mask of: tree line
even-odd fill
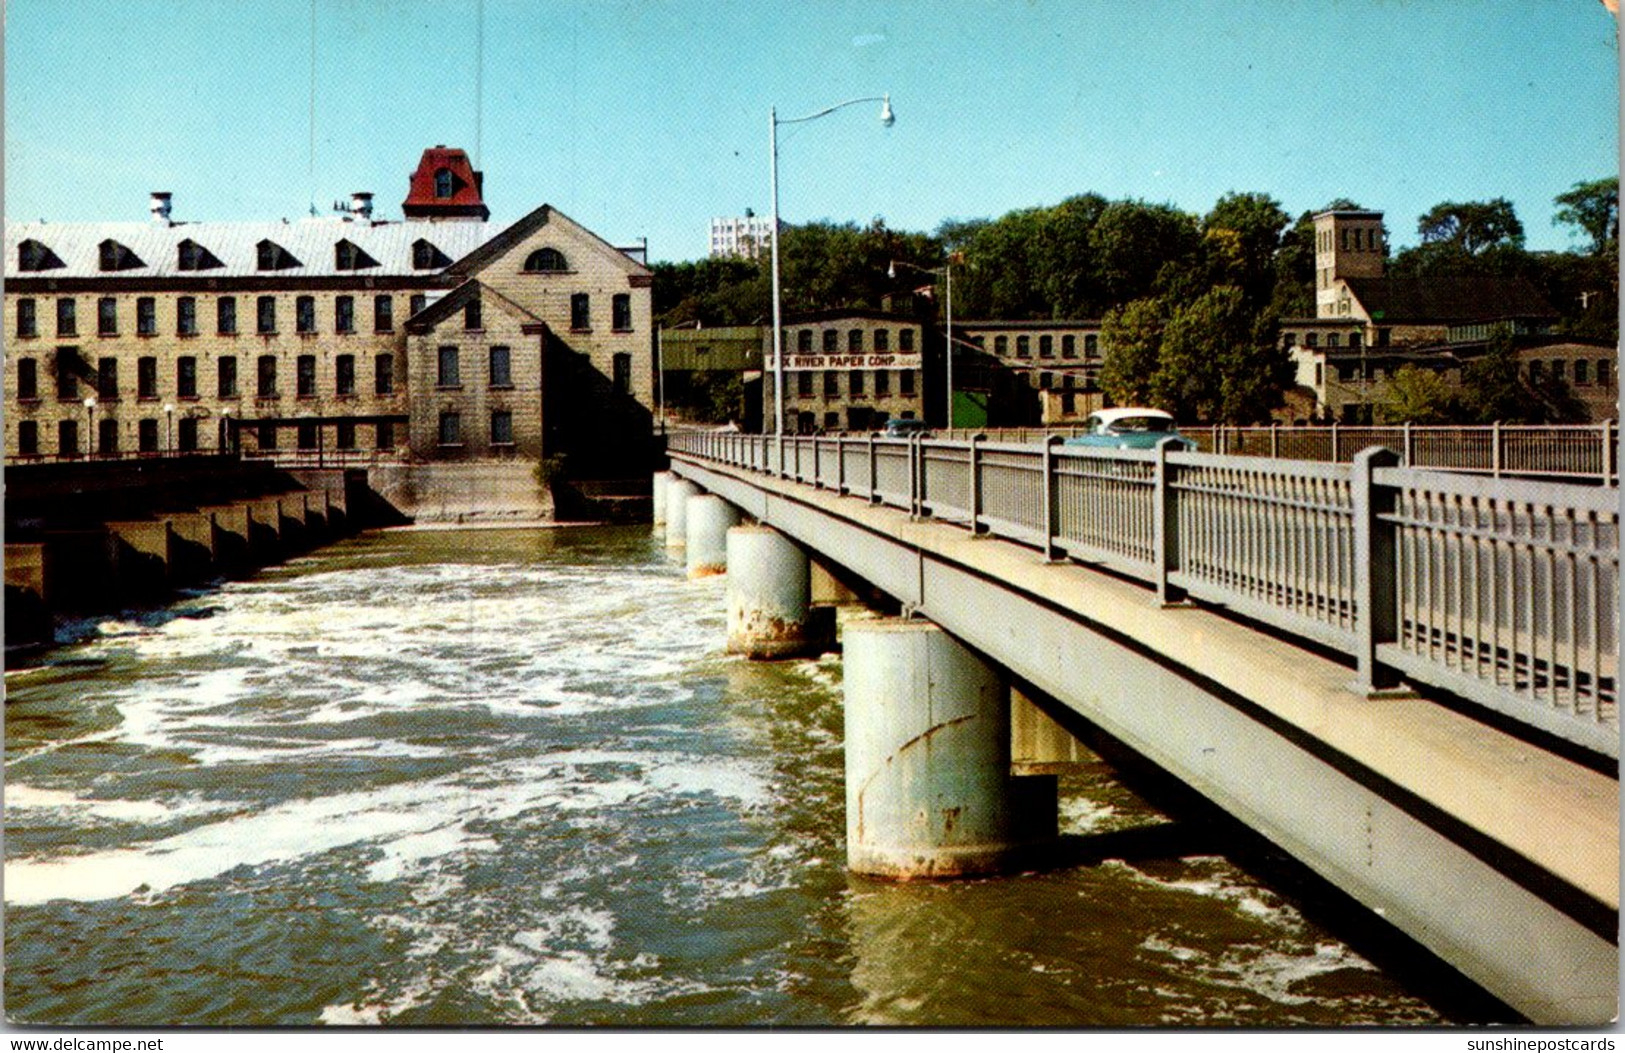
[[[781,228],[781,290],[786,313],[837,308],[876,308],[930,280],[906,266],[887,274],[893,260],[929,271],[954,259],[954,314],[961,319],[1103,319],[1101,386],[1116,404],[1154,403],[1187,420],[1251,423],[1266,420],[1291,384],[1292,367],[1279,338],[1279,319],[1314,316],[1314,215],[1327,209],[1362,209],[1354,200],[1338,199],[1294,219],[1268,193],[1232,191],[1201,216],[1163,204],[1082,194],[1052,206],[1016,210],[996,219],[946,220],[932,233],[896,231],[878,219],[867,225],[823,221]],[[1560,333],[1611,342],[1617,338],[1618,180],[1583,181],[1558,197],[1555,221],[1586,238],[1585,246],[1566,252],[1529,252],[1521,223],[1507,199],[1440,203],[1416,220],[1420,243],[1389,258],[1387,274],[1400,278],[1477,275],[1524,278],[1544,294],[1561,316]],[[758,260],[720,259],[655,264],[655,307],[658,324],[760,324],[769,322],[771,285],[767,256]],[[1502,410],[1514,399],[1476,396],[1429,410],[1476,417],[1486,404]],[[1521,415],[1560,413],[1561,397],[1521,401]]]

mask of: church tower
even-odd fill
[[[1347,313],[1347,297],[1337,286],[1338,279],[1384,277],[1385,257],[1382,212],[1340,211],[1323,212],[1313,216],[1315,234],[1316,300],[1317,318],[1337,317]]]

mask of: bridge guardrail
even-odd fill
[[[1188,598],[1208,602],[1353,657],[1360,687],[1372,692],[1409,680],[1441,689],[1599,753],[1619,757],[1617,698],[1619,509],[1617,489],[1569,483],[1461,475],[1401,466],[1400,455],[1374,446],[1344,464],[1178,451],[1167,445],[1151,451],[1066,446],[1054,435],[1042,445],[914,438],[774,437],[727,433],[688,433],[672,436],[671,452],[775,475],[1039,548],[1050,559],[1073,558],[1152,584],[1166,603]]]

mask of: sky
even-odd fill
[[[873,102],[779,129],[780,214],[789,224],[822,219],[932,232],[945,219],[989,218],[1088,192],[1167,204],[1202,215],[1227,191],[1266,192],[1294,216],[1340,197],[1383,212],[1395,248],[1417,243],[1416,218],[1440,201],[1511,199],[1533,250],[1578,247],[1579,233],[1553,223],[1555,194],[1619,171],[1619,53],[1614,16],[1593,0],[613,0],[7,0],[5,32],[5,209],[8,220],[145,220],[149,191],[171,190],[177,220],[294,219],[356,191],[375,191],[378,218],[398,219],[409,176],[424,148],[441,143],[473,152],[493,220],[507,222],[547,202],[618,245],[647,238],[652,260],[703,257],[711,216],[770,213],[769,118],[798,118],[849,98],[890,93],[897,123],[883,129]]]

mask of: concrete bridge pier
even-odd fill
[[[810,569],[807,554],[780,532],[767,526],[736,526],[726,531],[727,590],[727,651],[754,659],[772,659],[804,655],[814,650],[818,640],[810,625]]]
[[[722,498],[712,494],[699,494],[688,499],[685,507],[686,529],[686,566],[689,579],[694,579],[722,574],[727,571],[727,537],[729,529],[740,524],[741,514],[737,508]]]
[[[105,524],[108,534],[108,552],[115,592],[123,602],[140,602],[165,594],[170,587],[174,537],[168,519],[154,520],[110,521]]]
[[[652,525],[658,531],[666,525],[667,521],[668,487],[676,478],[670,471],[654,472],[652,490]]]
[[[47,547],[44,543],[7,543],[4,547],[4,607],[6,648],[53,643],[54,633],[50,612],[52,575]]]
[[[687,502],[690,497],[698,496],[702,491],[697,485],[686,480],[675,479],[666,487],[666,529],[665,534],[667,547],[674,549],[681,548],[686,545],[687,522],[686,513]]]
[[[206,511],[175,513],[168,517],[171,529],[172,577],[178,583],[188,583],[206,580],[214,574],[216,569],[214,516]]]
[[[237,502],[232,504],[203,506],[198,509],[199,514],[208,516],[212,525],[212,550],[215,572],[230,576],[246,573],[252,564],[251,547],[254,528],[251,502]]]
[[[844,645],[847,833],[848,869],[864,875],[897,879],[957,877],[1000,872],[1032,864],[1057,838],[1057,787],[1054,775],[1012,776],[1010,695],[1001,673],[933,623],[911,619],[881,619],[847,624]]]

